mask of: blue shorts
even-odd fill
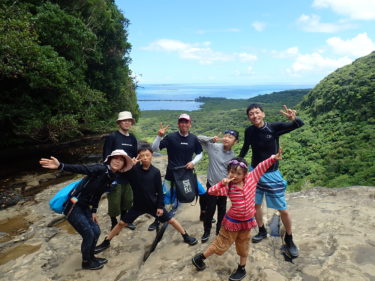
[[[287,205],[286,201],[285,194],[287,183],[283,178],[279,170],[277,170],[272,172],[268,172],[263,175],[257,184],[255,200],[255,203],[259,205],[262,204],[264,196],[266,197],[266,203],[268,208],[280,210],[287,210]]]
[[[135,207],[131,207],[125,214],[121,215],[121,220],[129,224],[129,223],[133,223],[135,219],[144,214],[149,214],[156,218],[156,209],[151,211],[143,210],[138,210],[133,208]],[[158,217],[158,220],[163,223],[169,221],[173,216],[172,214],[168,212],[164,207],[163,209],[163,215]]]

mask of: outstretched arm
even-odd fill
[[[60,163],[57,158],[56,158],[52,156],[51,155],[50,159],[45,158],[41,158],[40,162],[39,160],[40,165],[44,168],[51,169],[58,169],[60,165]]]
[[[166,132],[169,128],[170,126],[168,125],[164,127],[161,121],[160,126],[160,127],[157,133],[157,135],[152,144],[152,146],[151,146],[153,151],[159,151],[160,149],[160,143]]]
[[[287,117],[289,120],[294,121],[296,119],[296,115],[297,111],[289,108],[285,105],[283,105],[285,111],[281,110],[280,109],[280,113]]]
[[[271,166],[277,161],[282,159],[282,150],[283,149],[279,148],[279,152],[275,155],[273,155],[267,159],[257,165],[255,169],[250,172],[247,176],[248,177],[253,177],[253,178],[257,183],[259,180],[266,171]]]

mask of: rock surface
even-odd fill
[[[53,280],[130,280],[228,280],[229,273],[236,268],[238,260],[234,246],[222,256],[213,256],[206,260],[207,269],[198,273],[191,263],[191,259],[195,254],[204,250],[209,245],[200,243],[192,247],[183,243],[181,235],[169,225],[162,240],[146,262],[143,262],[143,255],[153,241],[156,233],[147,231],[147,227],[154,220],[148,216],[142,216],[136,220],[137,230],[123,229],[121,233],[112,240],[110,248],[99,255],[109,260],[102,270],[94,271],[81,270],[80,237],[62,217],[49,209],[48,201],[66,182],[49,188],[36,195],[34,201],[22,201],[12,207],[0,211],[0,280],[34,281]],[[280,237],[270,237],[258,244],[252,244],[246,268],[248,275],[242,280],[263,280],[267,281],[292,280],[316,281],[321,280],[375,280],[375,187],[356,186],[347,188],[331,189],[317,187],[297,193],[288,194],[288,202],[293,220],[294,238],[300,250],[300,257],[288,263],[280,253],[281,241]],[[199,205],[182,204],[175,216],[192,236],[200,240],[203,230],[202,224],[199,220]],[[104,199],[100,202],[99,219],[102,232],[99,242],[109,230],[110,222],[106,213],[108,200]],[[157,157],[154,164],[165,171],[165,159]],[[269,209],[265,213],[269,221],[274,212]],[[215,235],[211,234],[209,242],[213,241]],[[12,231],[10,225],[14,226],[18,229]]]

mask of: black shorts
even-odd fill
[[[147,213],[154,217],[156,217],[156,212],[157,210],[155,209],[151,211],[149,210],[138,210],[133,207],[131,207],[126,213],[121,215],[121,220],[129,224],[129,223],[133,223],[135,219],[136,219],[140,216]],[[158,220],[163,223],[168,221],[174,216],[168,212],[164,207],[163,209],[163,215],[158,217]]]

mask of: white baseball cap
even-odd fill
[[[183,119],[189,121],[191,121],[192,120],[190,116],[187,114],[181,114],[178,119],[179,120]]]

